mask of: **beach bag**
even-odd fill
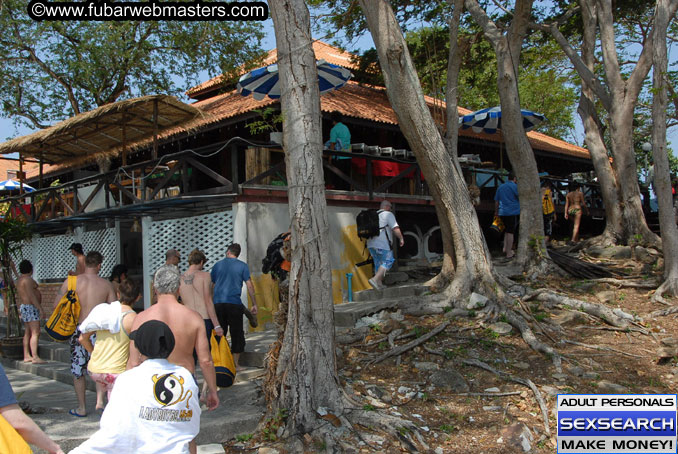
[[[31,454],[32,450],[26,442],[4,417],[0,416],[0,453],[25,454]]]
[[[68,276],[68,288],[66,293],[61,299],[46,323],[45,330],[48,335],[55,341],[66,341],[71,337],[77,328],[80,311],[80,303],[76,291],[77,276]]]
[[[225,337],[217,337],[214,330],[212,332],[210,340],[211,353],[215,368],[216,376],[216,382],[218,387],[223,388],[229,387],[234,383],[236,374],[236,369],[233,357],[228,343]]]
[[[494,218],[490,228],[495,232],[500,234],[504,231],[505,227],[503,222],[499,216],[494,216]]]
[[[544,215],[548,215],[554,212],[555,208],[552,199],[552,194],[550,189],[545,189],[542,201],[543,213]]]
[[[358,237],[365,239],[372,238],[380,234],[379,215],[379,211],[372,209],[368,209],[360,212],[356,217],[357,231]]]

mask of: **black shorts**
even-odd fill
[[[231,336],[231,353],[241,353],[244,351],[245,343],[243,324],[244,306],[241,304],[221,303],[217,303],[214,305],[217,318],[223,330],[225,336],[230,330]]]
[[[520,215],[504,216],[499,215],[505,226],[505,233],[515,234],[518,229]]]
[[[552,234],[553,228],[553,221],[555,213],[551,213],[543,216],[544,230],[544,232],[545,236],[549,236],[549,238]]]

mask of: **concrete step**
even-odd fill
[[[369,290],[358,293],[367,295],[364,300],[356,301],[335,306],[335,326],[339,328],[353,327],[360,318],[374,314],[386,309],[397,309],[401,305],[411,305],[413,301],[419,300],[421,295],[429,289],[425,287],[418,285],[414,286],[409,286],[393,287],[382,290]]]
[[[354,302],[363,302],[406,297],[411,296],[420,296],[429,289],[421,284],[417,283],[418,284],[409,284],[393,286],[389,286],[383,289],[370,289],[357,292],[354,293],[353,298]]]

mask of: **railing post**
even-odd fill
[[[238,176],[238,159],[237,152],[238,150],[236,145],[232,145],[230,148],[231,168],[231,181],[233,185],[233,189],[236,193],[240,194],[240,190]]]
[[[372,159],[370,158],[366,158],[366,165],[367,181],[369,197],[369,201],[373,199],[373,182],[372,167],[373,169],[372,163]]]

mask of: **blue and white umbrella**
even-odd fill
[[[262,100],[267,96],[272,99],[279,99],[281,95],[279,80],[278,65],[273,64],[268,66],[256,69],[247,73],[240,77],[237,87],[238,92],[243,96],[248,96],[252,93],[255,100]],[[345,85],[348,80],[352,77],[352,73],[348,70],[342,67],[329,63],[324,60],[317,60],[320,94],[337,89]]]
[[[460,126],[464,129],[472,128],[474,132],[479,133],[483,132],[489,134],[493,134],[502,129],[501,126],[501,118],[502,116],[501,107],[497,106],[476,111],[470,114],[463,116],[460,120]],[[526,131],[530,131],[547,118],[542,114],[526,110],[521,110],[521,114],[523,119],[523,126]]]
[[[4,181],[0,182],[0,192],[5,192],[16,191],[20,190],[21,186],[19,182],[11,179],[9,179]],[[22,187],[24,192],[32,192],[36,189],[24,183]]]

